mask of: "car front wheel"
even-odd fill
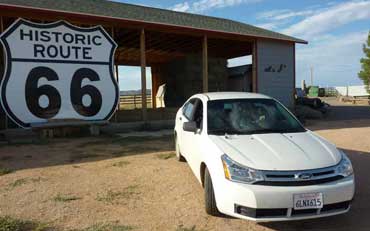
[[[217,208],[215,198],[213,186],[211,177],[209,173],[208,168],[205,169],[204,184],[205,203],[205,207],[207,214],[215,216],[219,216],[220,214],[220,213]]]

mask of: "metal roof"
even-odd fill
[[[204,30],[245,36],[258,37],[289,41],[299,43],[307,43],[306,41],[296,38],[243,23],[231,20],[194,14],[179,12],[168,10],[130,4],[101,0],[0,0],[0,5],[7,5],[11,6],[35,8],[39,9],[83,14],[129,20],[158,24],[175,26],[180,27],[192,28]]]

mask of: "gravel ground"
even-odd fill
[[[174,157],[172,141],[172,137],[135,138],[109,137],[94,138],[60,139],[41,145],[4,146],[0,148],[0,167],[15,170],[12,173],[0,176],[0,216],[9,215],[16,218],[45,222],[59,230],[82,229],[98,223],[116,223],[139,230],[291,230],[370,230],[370,122],[370,116],[365,108],[355,106],[339,105],[342,109],[334,107],[328,118],[320,122],[308,122],[307,126],[319,134],[328,139],[347,152],[353,162],[356,174],[356,197],[351,211],[345,215],[306,221],[266,223],[258,224],[253,222],[225,217],[211,217],[206,214],[203,207],[203,191],[187,164],[177,162]],[[345,113],[361,110],[361,116],[354,119],[342,118],[343,108]]]

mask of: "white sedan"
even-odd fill
[[[235,217],[259,221],[273,221],[307,219],[341,214],[348,211],[354,195],[354,176],[351,162],[343,151],[339,150],[331,143],[303,127],[299,121],[280,103],[274,99],[261,94],[230,92],[218,92],[193,95],[177,112],[175,129],[176,151],[177,157],[180,161],[186,160],[197,178],[204,188],[206,213],[213,215],[225,214]]]

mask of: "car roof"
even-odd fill
[[[211,92],[207,93],[204,93],[195,95],[192,97],[198,97],[202,96],[207,98],[209,100],[213,100],[232,99],[246,98],[251,99],[271,99],[271,97],[266,96],[266,95],[254,93],[244,92]]]

